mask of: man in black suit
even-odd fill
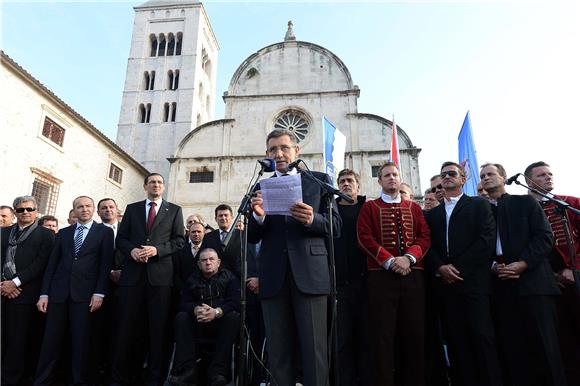
[[[207,234],[204,238],[202,249],[209,248],[216,250],[222,263],[222,266],[239,277],[241,272],[240,267],[240,257],[241,253],[240,244],[240,230],[233,227],[233,210],[228,204],[220,204],[214,209],[215,220],[219,228]],[[224,246],[224,240],[230,232],[233,232],[227,246]]]
[[[326,241],[329,225],[322,188],[301,172],[302,201],[290,207],[291,216],[267,215],[264,210],[261,192],[257,191],[251,202],[253,213],[249,222],[249,240],[252,244],[261,241],[260,253],[259,282],[268,348],[269,367],[274,383],[280,386],[294,385],[296,380],[296,366],[293,360],[296,342],[300,348],[305,386],[325,386],[328,380],[327,333],[327,296],[330,290],[328,259]],[[276,129],[267,136],[267,156],[274,158],[276,162],[276,176],[297,173],[296,169],[288,170],[288,165],[298,157],[300,148],[293,133],[287,130]],[[341,222],[335,207],[333,219],[337,237]],[[314,172],[315,177],[331,184],[330,178],[325,174]]]
[[[205,225],[199,222],[193,222],[187,230],[188,234],[189,242],[184,245],[182,249],[177,252],[174,256],[175,287],[177,287],[177,294],[187,280],[197,268],[198,255],[202,249],[202,245],[205,235]]]
[[[88,368],[90,333],[90,314],[100,309],[107,290],[109,272],[112,265],[114,236],[111,229],[93,221],[94,203],[90,197],[81,196],[72,201],[78,223],[61,230],[58,234],[44,276],[40,295],[37,305],[40,312],[47,313],[47,322],[34,385],[44,385],[51,384],[53,371],[59,359],[66,335],[69,331],[72,345],[72,380],[75,385],[88,384]]]
[[[505,188],[506,172],[501,164],[487,164],[482,166],[480,174],[483,187],[489,194],[492,204],[497,207],[496,214],[498,240],[496,246],[496,260],[492,270],[494,274],[493,287],[493,301],[498,329],[499,345],[503,355],[504,371],[510,384],[516,386],[563,386],[567,384],[560,353],[556,323],[557,319],[555,297],[560,294],[549,260],[553,242],[552,230],[542,208],[534,198],[528,195],[517,196],[507,194]]]
[[[36,199],[30,195],[15,198],[14,205],[17,220],[16,224],[0,229],[2,278],[1,286],[2,350],[1,385],[17,385],[30,380],[34,373],[41,337],[36,333],[42,329],[38,313],[35,306],[39,296],[42,283],[42,276],[54,243],[54,233],[49,230],[38,225],[36,221],[38,215]]]
[[[484,198],[470,197],[461,192],[466,179],[463,167],[454,162],[444,162],[441,169],[442,186],[445,190],[445,197],[443,203],[427,212],[426,218],[431,231],[431,247],[425,261],[429,271],[441,281],[443,287],[441,296],[443,304],[442,317],[444,333],[448,344],[451,367],[451,376],[453,385],[463,386],[490,385],[496,386],[502,384],[496,349],[495,337],[490,308],[491,280],[490,275],[491,257],[494,252],[496,228],[490,205]]]
[[[145,383],[149,385],[162,385],[164,378],[168,348],[168,329],[170,321],[171,299],[174,272],[172,255],[184,246],[184,225],[181,207],[163,200],[162,195],[165,187],[163,177],[157,173],[152,173],[144,179],[144,188],[147,193],[147,199],[127,206],[117,237],[116,244],[125,257],[119,285],[119,321],[115,352],[113,360],[112,382],[116,384],[127,384],[131,383],[130,374],[135,364],[140,364],[142,357],[132,358],[133,346],[142,341],[143,329],[135,327],[143,325],[148,333],[148,374]]]

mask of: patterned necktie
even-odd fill
[[[79,254],[78,253],[83,243],[83,238],[84,230],[87,228],[83,225],[82,225],[78,227],[78,231],[76,236],[74,240],[74,246],[75,256]]]
[[[149,204],[150,206],[148,214],[147,227],[147,233],[150,234],[152,229],[153,225],[156,215],[155,208],[157,204],[154,202],[150,202]]]

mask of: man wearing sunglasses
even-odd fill
[[[502,380],[496,351],[495,336],[490,309],[491,280],[489,272],[495,245],[496,227],[490,204],[483,198],[464,195],[461,190],[466,180],[464,168],[455,162],[444,162],[440,174],[442,187],[445,191],[444,203],[429,211],[426,216],[431,232],[432,245],[426,257],[426,264],[431,273],[439,278],[442,288],[442,324],[448,345],[451,368],[451,377],[454,385],[502,385]]]
[[[24,383],[32,377],[34,369],[30,368],[31,362],[28,358],[38,350],[41,337],[37,334],[40,330],[40,319],[35,305],[39,296],[44,271],[54,243],[54,233],[48,229],[38,225],[36,220],[38,215],[36,198],[30,196],[22,196],[15,199],[13,205],[16,215],[17,223],[9,227],[0,229],[1,243],[1,255],[2,277],[1,287],[2,303],[2,348],[1,385],[15,385]]]
[[[445,191],[443,188],[442,183],[441,185],[442,180],[441,176],[438,174],[433,176],[430,180],[431,188],[431,192],[435,194],[438,201],[442,202],[445,197]]]

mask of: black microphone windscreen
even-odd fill
[[[263,171],[268,172],[272,172],[276,170],[276,163],[274,159],[269,157],[258,161],[262,167]]]

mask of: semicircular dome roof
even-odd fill
[[[312,43],[300,41],[285,41],[267,46],[248,57],[238,68],[232,78],[228,90],[228,96],[238,96],[306,93],[313,92],[343,91],[353,89],[352,79],[349,70],[340,58],[327,49]]]

